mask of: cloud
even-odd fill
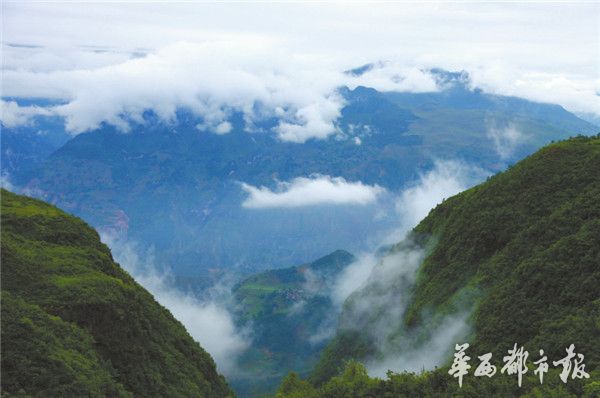
[[[353,89],[359,86],[371,87],[379,91],[385,92],[389,91],[396,92],[411,92],[415,93],[428,92],[434,92],[440,89],[434,76],[423,67],[409,66],[397,61],[393,62],[387,61],[385,62],[379,62],[358,76],[351,74],[346,82],[347,87]]]
[[[302,322],[312,315],[313,309],[311,304],[313,299],[318,298],[322,300],[327,298],[332,288],[333,279],[328,275],[319,270],[314,271],[307,267],[303,272],[304,281],[301,290],[303,298],[292,305],[288,314],[289,317],[296,317]],[[329,310],[324,313],[317,326],[312,328],[307,338],[308,342],[313,345],[320,344],[334,336],[336,331],[336,324],[339,307],[334,305],[334,307],[330,307]],[[322,301],[316,305],[323,305]]]
[[[397,228],[388,234],[381,243],[382,249],[374,253],[364,253],[338,275],[330,291],[330,297],[337,308],[343,308],[339,321],[339,330],[357,330],[368,336],[380,353],[366,363],[371,376],[384,377],[387,371],[419,371],[440,365],[447,357],[454,344],[464,338],[469,331],[468,319],[471,309],[462,309],[448,315],[434,317],[424,314],[422,324],[415,330],[407,330],[404,325],[404,316],[410,302],[418,270],[426,254],[422,247],[412,241],[408,232],[422,220],[434,207],[445,199],[464,190],[485,178],[489,174],[481,169],[457,160],[437,160],[432,169],[420,175],[417,180],[398,193],[396,203],[396,212],[399,217]],[[389,252],[390,245],[394,245],[394,249]]]
[[[508,125],[501,127],[494,124],[489,124],[487,132],[487,136],[493,143],[496,151],[501,159],[505,160],[511,157],[518,146],[526,141],[527,139],[526,135],[518,128],[514,124],[510,123]]]
[[[0,187],[12,192],[18,193],[17,187],[14,186],[11,182],[9,173],[2,171],[0,174]]]
[[[534,71],[517,71],[505,65],[500,64],[495,66],[480,66],[469,69],[472,87],[481,89],[486,92],[502,95],[521,97],[533,101],[558,104],[572,112],[592,113],[600,116],[600,80],[597,76],[585,77],[580,75],[570,76],[563,73]]]
[[[399,214],[403,224],[402,233],[412,228],[428,214],[430,210],[447,198],[456,194],[484,179],[490,173],[479,168],[457,160],[437,160],[434,164],[433,169],[421,175],[416,184],[408,187],[400,194],[396,204],[396,211]]]
[[[365,253],[358,256],[357,260],[345,268],[336,279],[331,291],[331,296],[332,300],[337,307],[340,308],[347,298],[354,292],[362,288],[368,279],[373,269],[379,260],[374,254],[369,253]]]
[[[369,333],[378,340],[382,339],[401,323],[401,317],[408,304],[408,298],[416,277],[416,272],[424,256],[424,252],[418,247],[414,245],[388,254],[379,260],[373,267],[365,283],[351,295],[345,305],[343,316],[341,320],[342,327],[353,328],[355,324],[360,326],[364,321],[370,324]],[[383,317],[377,316],[379,310],[385,310],[387,315]]]
[[[220,40],[212,42],[196,43],[183,41],[172,44],[139,58],[129,58],[115,64],[88,69],[45,71],[30,71],[19,69],[4,70],[5,81],[3,95],[18,97],[35,97],[59,99],[68,103],[44,109],[26,109],[30,113],[34,111],[63,116],[67,131],[74,134],[98,128],[102,122],[113,125],[125,132],[129,131],[132,122],[143,123],[144,111],[153,110],[164,122],[176,121],[176,111],[181,108],[187,109],[202,119],[198,129],[225,135],[233,129],[229,119],[235,111],[243,114],[247,130],[252,131],[256,123],[276,117],[279,123],[272,129],[282,141],[302,143],[310,139],[323,139],[339,132],[336,123],[346,102],[337,90],[343,86],[369,85],[385,91],[435,91],[438,87],[430,74],[417,68],[402,68],[386,63],[360,76],[352,76],[329,64],[325,58],[307,59],[282,49],[270,41],[246,39],[234,41]]]
[[[135,280],[150,292],[160,304],[166,307],[185,327],[190,334],[213,358],[217,364],[219,371],[228,376],[232,376],[238,372],[237,365],[237,358],[250,345],[249,331],[237,329],[232,316],[227,307],[226,303],[227,297],[223,297],[224,292],[230,292],[228,288],[219,289],[209,292],[206,298],[200,299],[189,293],[184,293],[173,286],[170,275],[165,272],[158,272],[153,263],[153,255],[149,253],[143,257],[138,254],[138,248],[134,244],[103,235],[102,240],[109,246],[116,261],[133,276]]]
[[[590,48],[598,48],[597,20],[600,10],[597,4],[584,3],[557,5],[540,3],[519,5],[440,3],[382,4],[354,3],[350,5],[297,3],[274,4],[180,3],[175,6],[156,3],[150,5],[98,3],[81,5],[15,2],[5,5],[3,23],[3,96],[58,98],[69,102],[55,111],[66,118],[68,130],[74,133],[96,128],[103,121],[127,130],[130,121],[138,119],[144,109],[153,109],[166,120],[172,120],[176,107],[187,107],[203,118],[209,130],[223,134],[231,111],[243,112],[249,130],[257,120],[281,119],[274,131],[283,140],[297,142],[328,137],[337,133],[336,121],[344,104],[336,92],[337,87],[363,85],[383,91],[434,91],[440,89],[427,70],[432,67],[469,71],[473,86],[488,92],[559,104],[572,111],[600,114],[600,80],[597,75],[598,58]],[[357,77],[341,71],[377,61],[374,68]],[[102,29],[104,20],[112,20],[111,29]]]
[[[349,182],[341,177],[332,177],[324,175],[314,175],[309,178],[303,177],[298,177],[289,182],[278,182],[276,190],[274,191],[265,186],[257,187],[243,183],[242,188],[249,196],[241,205],[246,208],[256,209],[271,208],[289,208],[322,205],[365,205],[373,203],[384,190],[377,185],[366,185],[361,182]]]
[[[268,43],[247,41],[221,41],[206,43],[177,42],[141,58],[129,59],[121,63],[87,70],[36,72],[17,70],[5,70],[4,95],[30,97],[59,98],[68,102],[52,108],[53,112],[65,118],[67,131],[75,134],[99,127],[102,122],[114,125],[124,131],[129,130],[131,121],[142,123],[144,110],[153,110],[162,119],[168,122],[174,121],[176,109],[188,109],[203,120],[202,126],[221,135],[232,129],[228,118],[234,112],[241,112],[248,124],[276,116],[281,121],[275,130],[283,141],[303,142],[311,138],[324,138],[336,132],[334,122],[339,116],[343,101],[336,93],[342,74],[325,68],[316,77],[314,68],[285,54],[281,55]],[[269,58],[269,65],[263,62]]]
[[[37,116],[52,116],[52,111],[42,107],[34,106],[20,106],[14,101],[8,101],[0,100],[0,122],[6,127],[11,128],[25,125],[29,125],[33,122],[33,118]]]
[[[435,326],[427,340],[418,344],[411,345],[400,352],[391,350],[379,360],[374,360],[370,361],[366,364],[369,374],[373,377],[377,377],[384,378],[389,370],[398,373],[405,372],[403,371],[419,373],[424,369],[431,370],[445,362],[450,355],[452,349],[456,343],[462,343],[470,331],[468,320],[469,311],[459,313],[454,314],[443,318],[439,325]]]
[[[125,59],[116,64],[87,69],[44,71],[4,70],[6,84],[2,95],[59,99],[68,103],[47,108],[33,107],[20,107],[14,102],[6,102],[4,119],[12,126],[29,122],[33,115],[57,115],[65,118],[67,131],[74,134],[98,128],[102,122],[111,124],[125,132],[129,131],[131,122],[143,123],[143,112],[151,109],[164,121],[175,122],[177,109],[185,108],[204,120],[196,126],[200,130],[223,134],[230,133],[232,126],[228,119],[233,112],[242,112],[248,131],[253,130],[255,123],[275,117],[280,120],[273,130],[282,141],[302,143],[310,139],[323,139],[339,132],[336,125],[346,101],[337,92],[339,87],[365,85],[384,91],[437,91],[435,79],[426,71],[385,63],[359,76],[349,75],[324,63],[321,59],[305,60],[288,53],[269,42],[243,40],[234,42],[220,41],[205,43],[178,42],[141,57]],[[269,59],[269,64],[263,64],[262,59]]]
[[[225,134],[229,133],[232,129],[232,127],[231,123],[225,121],[217,125],[214,130],[216,134]]]
[[[220,123],[215,126],[211,126],[210,124],[203,123],[199,123],[196,125],[196,129],[200,131],[207,131],[212,132],[218,135],[222,135],[227,134],[231,131],[233,127],[231,123],[226,121]]]
[[[330,294],[334,303],[341,307],[344,301],[354,292],[363,288],[377,264],[381,261],[381,248],[389,247],[405,239],[407,233],[426,217],[431,210],[445,199],[454,195],[481,181],[491,173],[459,160],[436,160],[432,169],[420,175],[418,179],[409,185],[395,196],[395,211],[398,218],[397,227],[383,235],[383,239],[375,244],[376,251],[359,254],[356,261],[351,264],[342,271],[334,283]]]
[[[338,87],[343,84],[344,74],[317,62],[307,62],[290,54],[282,53],[268,42],[235,41],[220,41],[205,43],[178,42],[140,58],[129,59],[120,63],[87,70],[78,70],[39,72],[16,70],[5,70],[4,96],[58,98],[68,103],[50,108],[52,112],[65,118],[67,130],[74,134],[98,128],[102,122],[111,124],[126,132],[130,129],[131,122],[143,123],[143,112],[152,109],[163,121],[172,122],[176,120],[176,110],[182,108],[189,110],[202,119],[199,128],[221,134],[229,132],[232,127],[228,119],[234,111],[242,113],[249,131],[256,122],[276,117],[279,121],[274,130],[282,140],[301,143],[312,138],[325,138],[337,132],[335,123],[344,104],[343,98],[337,94]]]
[[[370,269],[370,273],[358,289],[353,292],[345,302],[339,324],[342,330],[358,330],[373,343],[378,353],[366,363],[371,376],[384,377],[389,369],[395,372],[410,371],[419,371],[432,368],[439,365],[448,357],[448,353],[457,341],[466,337],[469,328],[467,320],[471,310],[466,310],[439,317],[425,316],[422,322],[415,329],[407,329],[404,324],[404,316],[411,302],[418,270],[425,256],[424,250],[408,238],[403,241],[400,246],[380,259],[374,264],[370,261],[363,265],[363,269]]]
[[[344,100],[332,90],[330,94],[326,95],[315,102],[302,107],[297,110],[293,116],[293,122],[281,122],[276,129],[281,140],[297,143],[302,143],[311,138],[326,138],[337,131],[334,122],[340,117],[342,108],[344,104]]]

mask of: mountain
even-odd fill
[[[9,127],[2,125],[0,129],[1,154],[2,162],[2,175],[6,177],[11,177],[26,174],[38,167],[55,151],[65,144],[72,137],[64,131],[63,121],[58,118],[49,118],[39,119],[36,124],[16,127]]]
[[[600,136],[590,138],[578,137],[550,145],[483,183],[446,200],[432,211],[403,242],[398,243],[375,269],[366,285],[347,300],[338,327],[337,335],[328,346],[310,378],[314,386],[292,374],[281,385],[277,397],[394,396],[596,396],[600,393],[600,213]],[[455,344],[470,343],[467,354],[475,362],[478,354],[493,353],[491,362],[499,371],[493,378],[473,377],[474,364],[461,389],[448,372]],[[516,376],[501,375],[502,358],[516,342],[530,353],[522,387],[518,386]],[[558,377],[562,368],[551,363],[566,356],[566,349],[572,344],[582,354],[589,379],[570,378],[566,384]],[[386,380],[368,377],[365,367],[351,360],[364,361],[372,372],[385,365],[411,367],[415,373],[389,373]],[[542,385],[533,372],[540,348],[544,350],[551,368]],[[420,373],[425,362],[436,356],[440,357],[439,369]]]
[[[146,112],[144,121],[131,121],[131,132],[123,133],[108,125],[73,138],[32,167],[16,167],[11,175],[14,185],[79,216],[100,230],[126,237],[146,247],[155,247],[158,262],[172,269],[176,276],[194,278],[232,268],[247,274],[288,264],[299,264],[340,247],[355,252],[369,249],[384,232],[395,226],[393,200],[384,195],[376,205],[354,206],[350,205],[255,209],[242,206],[248,195],[242,188],[241,183],[278,190],[278,182],[318,174],[344,178],[348,181],[380,186],[392,195],[413,183],[439,159],[457,159],[487,170],[497,171],[553,140],[564,139],[571,135],[596,133],[599,129],[555,105],[536,103],[517,98],[492,95],[469,87],[468,76],[437,71],[445,89],[432,93],[383,93],[368,87],[340,88],[346,104],[337,123],[338,134],[323,140],[310,140],[303,144],[280,141],[271,130],[277,121],[258,123],[254,132],[245,131],[243,116],[235,113],[230,117],[231,133],[221,135],[197,130],[198,118],[182,108],[174,122],[164,122],[151,112]]]
[[[212,358],[189,335],[180,323],[114,261],[108,248],[100,242],[98,234],[81,220],[43,202],[1,190],[2,261],[1,274],[2,315],[1,320],[1,362],[2,396],[59,396],[130,397],[134,396],[205,397],[233,396],[223,377],[218,374]]]
[[[334,330],[337,310],[331,300],[329,294],[336,277],[351,263],[355,260],[354,256],[344,250],[338,250],[311,263],[298,266],[266,271],[247,278],[233,287],[234,299],[237,305],[236,319],[241,327],[251,327],[253,340],[252,346],[239,360],[239,367],[244,369],[243,376],[230,379],[233,388],[241,396],[263,396],[268,393],[273,393],[281,379],[292,370],[306,376],[316,363],[323,348]]]

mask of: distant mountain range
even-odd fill
[[[245,132],[242,115],[234,114],[230,121],[232,128],[228,135],[197,130],[198,118],[182,108],[175,123],[166,123],[148,111],[142,124],[132,121],[132,131],[123,133],[108,125],[69,139],[55,119],[38,118],[35,124],[17,129],[2,128],[2,167],[12,184],[30,194],[53,203],[86,220],[101,231],[121,235],[146,247],[154,247],[159,263],[170,267],[178,277],[203,278],[231,269],[247,274],[285,264],[303,263],[341,247],[355,253],[369,248],[399,222],[394,214],[393,196],[432,167],[438,159],[457,159],[492,172],[498,171],[547,143],[574,135],[595,133],[599,128],[554,105],[536,103],[517,98],[492,95],[470,87],[468,75],[434,70],[444,90],[430,93],[385,93],[364,87],[338,90],[347,102],[337,123],[338,134],[324,140],[310,140],[303,144],[280,141],[270,130],[278,121],[266,121],[256,126],[257,132]],[[248,196],[241,183],[277,189],[277,182],[316,174],[343,178],[347,181],[379,186],[387,192],[376,205],[327,205],[307,207],[254,209],[241,206]]]

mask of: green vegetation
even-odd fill
[[[418,374],[412,373],[397,373],[389,372],[385,380],[369,377],[365,367],[358,362],[350,361],[345,366],[341,374],[330,379],[320,387],[315,387],[308,382],[301,379],[294,373],[289,374],[283,381],[275,397],[280,398],[403,398],[422,397],[525,397],[529,398],[552,397],[585,397],[594,398],[600,396],[600,383],[597,379],[584,385],[580,380],[569,380],[568,384],[563,384],[558,375],[559,371],[552,369],[545,376],[543,385],[539,383],[539,379],[529,372],[523,379],[523,387],[518,388],[516,377],[496,374],[493,378],[481,377],[473,377],[465,378],[462,388],[447,373],[448,367]]]
[[[310,289],[324,288],[343,268],[355,259],[349,252],[338,250],[309,264],[286,268],[266,271],[252,276],[239,283],[233,290],[237,300],[242,306],[242,313],[244,320],[255,320],[261,317],[279,313],[283,315],[288,314],[293,304],[314,294],[314,292],[307,292],[307,274],[311,274],[314,280]]]
[[[335,329],[335,316],[337,312],[328,295],[335,276],[355,259],[350,253],[339,250],[309,264],[281,269],[271,270],[249,277],[234,288],[234,296],[239,309],[236,316],[242,327],[250,324],[253,332],[253,345],[241,356],[239,365],[244,371],[244,376],[229,380],[239,396],[262,396],[266,393],[274,393],[278,384],[291,369],[306,377],[318,359],[321,351],[331,334]],[[324,334],[320,340],[313,339],[320,334]]]
[[[451,198],[436,207],[414,230],[410,238],[426,250],[426,256],[418,271],[415,285],[411,290],[409,304],[402,316],[400,327],[387,333],[389,341],[401,347],[404,337],[413,332],[431,329],[441,318],[470,308],[472,332],[467,339],[470,343],[469,354],[477,362],[476,355],[493,352],[492,364],[501,367],[501,358],[515,342],[530,351],[529,371],[520,389],[514,376],[499,375],[489,378],[468,376],[460,390],[457,381],[447,374],[449,362],[438,369],[418,374],[389,372],[387,380],[369,378],[363,366],[351,360],[366,360],[384,356],[369,339],[367,324],[359,324],[353,329],[341,329],[325,351],[309,382],[301,380],[295,375],[289,375],[280,386],[278,397],[313,397],[510,396],[582,396],[599,397],[600,391],[600,136],[591,138],[577,137],[548,146],[484,183]],[[587,380],[570,380],[564,385],[550,361],[565,357],[565,350],[573,342],[577,352],[585,354],[586,371],[591,375]],[[532,373],[533,363],[540,348],[549,357],[550,371],[542,386]],[[385,308],[372,308],[373,317],[387,316]],[[391,252],[402,250],[404,243],[400,243]]]
[[[115,263],[108,248],[100,242],[98,234],[83,222],[46,203],[2,190],[2,267],[1,362],[2,396],[77,397],[135,396],[154,397],[223,397],[232,395],[223,377],[218,374],[213,360],[187,333],[182,325],[146,291]]]
[[[420,323],[420,315],[428,308],[438,308],[451,305],[451,299],[466,286],[477,284],[484,293],[477,301],[473,319],[475,331],[473,346],[479,350],[501,352],[516,342],[533,347],[543,347],[550,357],[560,357],[569,343],[575,343],[581,352],[585,352],[588,366],[596,368],[600,365],[600,289],[600,138],[576,138],[547,147],[487,182],[449,200],[435,209],[415,230],[418,234],[434,236],[437,243],[421,268],[421,273],[406,320],[408,325]]]

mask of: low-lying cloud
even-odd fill
[[[410,371],[418,372],[424,369],[430,369],[443,363],[455,342],[466,337],[469,330],[468,321],[469,310],[435,319],[427,315],[417,330],[408,330],[404,323],[404,317],[412,300],[412,296],[418,270],[425,256],[424,250],[407,238],[402,242],[400,247],[380,259],[377,263],[367,265],[372,268],[369,276],[357,291],[353,292],[345,303],[340,323],[342,329],[359,331],[372,342],[377,354],[366,363],[371,376],[384,377],[389,369],[395,372]]]
[[[423,250],[416,246],[410,246],[389,254],[380,259],[374,266],[362,287],[351,295],[346,303],[341,323],[343,328],[353,328],[357,326],[368,326],[368,333],[375,341],[384,341],[392,331],[400,327],[402,316],[408,305],[411,289],[414,284],[417,270],[424,256]],[[386,316],[381,316],[381,311],[385,311]]]
[[[252,130],[255,121],[275,117],[281,120],[276,130],[284,140],[302,142],[309,138],[323,138],[335,132],[334,120],[338,118],[343,101],[336,93],[340,75],[331,70],[323,69],[318,79],[305,71],[309,69],[301,60],[285,59],[268,43],[259,42],[222,40],[208,43],[176,42],[141,58],[129,59],[123,62],[88,70],[51,71],[42,73],[17,70],[5,70],[4,95],[28,97],[58,98],[68,102],[63,105],[52,107],[51,112],[65,118],[67,131],[75,134],[99,127],[103,121],[127,132],[131,122],[143,123],[143,113],[151,109],[165,122],[175,121],[177,109],[182,108],[189,110],[202,119],[204,128],[226,134],[228,119],[233,112],[241,112],[244,116],[247,130]],[[269,65],[264,64],[263,59],[269,59]]]
[[[44,107],[19,107],[13,102],[4,103],[2,121],[9,127],[29,123],[32,117],[54,115],[64,118],[66,131],[73,134],[96,129],[104,123],[115,126],[123,132],[129,131],[133,123],[144,124],[144,112],[151,110],[165,123],[176,123],[176,110],[185,109],[200,119],[199,130],[222,134],[232,131],[231,116],[238,113],[243,115],[244,131],[251,132],[260,130],[261,122],[277,122],[271,129],[281,141],[303,143],[311,139],[325,139],[340,133],[338,122],[346,102],[338,90],[342,87],[355,88],[359,86],[371,87],[382,92],[436,92],[446,87],[429,69],[438,65],[427,62],[417,65],[398,60],[377,62],[359,74],[345,73],[342,65],[323,56],[304,56],[296,54],[274,40],[250,38],[200,42],[178,41],[142,55],[87,69],[52,70],[48,71],[30,70],[14,67],[3,70],[3,96],[22,98],[43,98],[59,100],[64,104]],[[463,66],[469,73],[468,85],[491,93],[520,96],[538,101],[554,102],[559,101],[571,110],[600,114],[600,97],[596,96],[597,82],[576,81],[560,75],[538,74],[524,75],[495,68]],[[49,50],[26,48],[27,52]]]
[[[154,265],[152,253],[142,256],[138,253],[138,249],[134,244],[115,239],[107,235],[103,235],[102,240],[109,246],[116,261],[133,276],[135,280],[152,293],[156,300],[170,311],[185,327],[190,334],[213,358],[217,364],[219,371],[228,376],[232,376],[238,372],[237,365],[237,359],[249,345],[251,340],[246,330],[238,330],[236,326],[232,315],[227,308],[227,293],[231,291],[225,287],[221,290],[217,287],[204,298],[200,299],[190,293],[184,293],[173,286],[171,276],[167,273],[158,271]]]
[[[131,58],[116,64],[83,70],[60,70],[44,72],[5,69],[3,95],[19,97],[51,98],[63,100],[65,104],[44,108],[45,113],[61,116],[66,120],[66,131],[75,134],[98,128],[103,122],[113,125],[126,133],[131,127],[131,123],[144,123],[143,116],[145,111],[152,110],[165,122],[175,122],[177,109],[187,109],[202,119],[198,129],[224,134],[231,131],[230,116],[237,111],[244,116],[245,130],[254,131],[258,122],[275,118],[279,121],[273,130],[282,141],[301,143],[311,138],[322,139],[338,132],[336,122],[345,103],[337,88],[345,86],[371,85],[383,90],[422,92],[437,90],[436,82],[428,72],[415,68],[396,69],[385,66],[359,76],[349,75],[329,64],[326,59],[311,59],[290,54],[269,40],[230,40],[197,43],[181,41],[164,47],[140,58]],[[27,108],[19,112],[30,116],[41,113],[40,109]],[[23,117],[16,119],[12,117],[10,122],[25,121]]]
[[[412,4],[408,7],[390,3],[373,7],[367,3],[342,4],[236,4],[192,3],[169,5],[90,3],[80,5],[9,2],[4,9],[3,72],[2,97],[61,99],[67,104],[47,109],[65,118],[67,129],[74,134],[99,127],[102,122],[112,124],[126,131],[131,121],[139,120],[144,110],[152,110],[166,121],[173,120],[175,108],[187,108],[200,117],[211,132],[226,133],[231,112],[243,113],[247,131],[252,131],[257,121],[279,119],[273,130],[282,140],[294,142],[325,138],[338,133],[336,123],[344,103],[336,88],[362,85],[382,91],[436,92],[440,87],[428,71],[433,67],[470,72],[471,86],[487,92],[561,104],[571,111],[600,114],[598,58],[590,49],[598,46],[596,22],[600,8],[595,4],[531,4],[520,8],[507,4]],[[363,74],[354,75],[343,72],[369,62],[377,63]],[[112,20],[111,29],[104,29],[104,20]],[[529,22],[536,18],[535,29]]]
[[[52,110],[37,106],[20,106],[14,101],[8,101],[0,100],[0,121],[5,127],[12,128],[20,126],[25,126],[29,125],[33,122],[33,118],[37,116],[52,116]]]
[[[18,189],[14,186],[10,180],[10,176],[8,172],[1,171],[0,174],[0,188],[2,188],[8,190],[12,192],[18,193]]]
[[[396,204],[396,210],[405,224],[410,228],[413,227],[428,214],[430,210],[445,199],[458,193],[467,188],[467,174],[471,170],[461,162],[457,161],[437,161],[433,169],[426,173],[422,174],[417,184],[409,187],[402,192],[399,197]]]
[[[435,161],[433,168],[420,176],[418,180],[399,193],[396,203],[396,212],[399,217],[399,226],[387,236],[381,244],[383,248],[401,242],[391,253],[384,254],[378,253],[359,255],[357,261],[345,268],[336,279],[329,295],[337,308],[344,308],[339,323],[342,329],[358,330],[367,334],[380,354],[367,363],[370,375],[384,377],[389,369],[396,372],[430,369],[441,364],[446,358],[454,343],[467,335],[469,328],[468,322],[469,310],[434,319],[427,317],[424,321],[425,328],[409,332],[404,326],[404,316],[410,302],[418,270],[425,256],[424,249],[412,241],[408,232],[428,214],[430,210],[447,198],[464,190],[485,178],[489,173],[479,168],[457,160]]]
[[[406,233],[418,224],[434,208],[444,200],[484,180],[491,173],[478,167],[460,160],[436,160],[432,169],[420,174],[418,180],[408,186],[397,195],[395,206],[396,213],[399,218],[398,228],[394,231],[389,232],[383,241],[382,245],[393,244],[403,239]]]
[[[341,177],[332,177],[324,175],[315,175],[310,177],[298,177],[288,182],[278,182],[275,191],[265,186],[257,187],[243,183],[242,188],[249,196],[241,205],[246,208],[256,209],[271,208],[292,208],[321,205],[365,205],[374,203],[379,195],[385,190],[377,185],[366,185],[361,182],[350,182]]]
[[[527,140],[527,136],[513,123],[503,126],[499,126],[493,123],[488,123],[487,137],[493,142],[495,150],[502,160],[507,160],[512,156],[517,148]]]
[[[445,199],[450,197],[485,179],[490,173],[480,168],[458,160],[436,160],[431,170],[421,174],[416,181],[397,194],[395,209],[398,225],[394,230],[388,232],[381,241],[376,244],[376,248],[387,247],[403,240],[408,232],[418,224],[435,207]],[[335,282],[332,289],[331,296],[334,303],[341,305],[351,294],[364,286],[376,264],[381,260],[381,254],[371,253],[366,252],[358,255],[356,261],[344,269]]]
[[[346,299],[354,292],[362,288],[368,279],[374,267],[380,259],[372,253],[365,253],[358,256],[357,260],[345,268],[336,279],[331,292],[331,297],[334,304],[339,308],[341,308]]]
[[[389,370],[398,373],[405,371],[419,373],[424,369],[431,370],[443,363],[449,357],[453,347],[458,342],[462,342],[468,334],[470,330],[468,319],[469,311],[446,316],[430,333],[429,338],[424,342],[406,347],[400,351],[388,351],[388,355],[383,356],[381,359],[369,361],[366,365],[371,376],[384,378]],[[412,336],[405,340],[411,341]]]

